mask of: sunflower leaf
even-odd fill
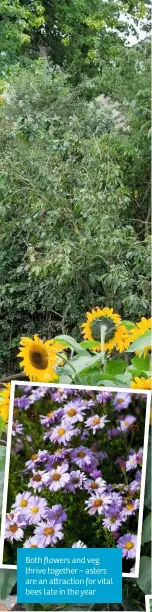
[[[150,331],[146,331],[144,335],[143,335],[139,338],[133,342],[127,350],[127,352],[132,352],[139,351],[143,352],[145,348],[151,346],[151,335]]]
[[[136,327],[136,324],[129,320],[128,321],[124,320],[122,320],[120,324],[120,326],[124,326],[128,329],[132,329]]]
[[[74,350],[76,353],[87,354],[89,355],[85,349],[81,347],[81,345],[74,340],[74,338],[68,335],[59,335],[61,336],[57,336],[53,339],[56,341],[60,341],[65,347],[68,347]]]

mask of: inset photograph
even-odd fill
[[[31,548],[72,547],[105,548],[118,547],[122,549],[123,567],[123,576],[138,576],[140,552],[146,466],[150,407],[149,392],[138,392],[127,390],[115,390],[76,386],[30,383],[12,383],[14,390],[10,411],[2,521],[2,566],[15,567],[17,562],[17,548],[22,547]]]

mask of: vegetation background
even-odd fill
[[[69,333],[80,339],[80,325],[84,318],[86,310],[97,305],[112,307],[126,319],[138,320],[142,316],[149,316],[150,306],[150,223],[150,75],[149,3],[138,0],[106,2],[102,0],[57,0],[52,2],[35,0],[2,0],[0,25],[1,43],[1,83],[0,164],[1,168],[0,241],[0,323],[1,331],[0,364],[1,376],[9,375],[18,369],[16,357],[20,336],[37,332],[43,339],[61,333]],[[127,43],[139,26],[144,28],[146,39],[131,46]]]
[[[141,0],[42,0],[1,0],[0,37],[1,41],[0,64],[1,75],[0,79],[0,170],[1,174],[0,233],[0,327],[1,331],[0,360],[1,377],[9,375],[18,370],[16,356],[21,335],[37,333],[44,339],[60,333],[70,333],[79,341],[81,323],[84,319],[85,311],[97,305],[113,307],[125,319],[136,321],[142,316],[148,317],[150,312],[150,76],[150,45],[149,40],[150,2]],[[123,580],[123,604],[116,606],[107,606],[107,610],[145,610],[145,593],[151,593],[151,467],[151,447],[149,442],[142,548],[139,579]],[[0,570],[0,599],[5,600],[16,583],[16,571]],[[145,31],[145,39],[133,45],[128,43],[139,29]],[[5,458],[5,448],[1,446],[1,469]],[[104,606],[100,604],[94,608],[102,610]]]

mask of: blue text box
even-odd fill
[[[17,603],[24,603],[93,603],[122,603],[122,550],[117,548],[113,549],[104,548],[98,549],[71,548],[58,549],[60,548],[40,549],[17,549]]]

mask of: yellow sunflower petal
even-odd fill
[[[62,345],[58,342],[51,340],[44,341],[40,339],[36,333],[33,338],[21,338],[20,349],[18,356],[22,358],[22,360],[20,364],[23,368],[26,375],[31,381],[48,382],[54,380],[58,380],[58,376],[55,370],[58,363],[58,357],[57,353],[63,349]]]
[[[116,313],[114,313],[113,308],[106,307],[102,309],[96,306],[96,309],[92,309],[92,311],[86,313],[86,322],[81,324],[82,333],[85,340],[93,341],[95,340],[100,343],[92,350],[97,351],[101,351],[100,333],[101,326],[104,325],[107,330],[105,336],[104,350],[110,352],[115,348],[120,352],[122,352],[127,349],[129,345],[128,332],[125,326],[121,326],[121,317]],[[98,333],[95,329],[96,323],[97,319]]]
[[[135,377],[135,379],[131,382],[130,387],[133,388],[138,389],[142,389],[151,390],[152,388],[152,377],[145,379],[144,377],[138,378],[140,377]]]
[[[10,389],[11,385],[12,384],[8,383],[4,385],[4,389],[0,390],[0,415],[4,422],[6,423],[8,420],[9,411],[10,393]]]

